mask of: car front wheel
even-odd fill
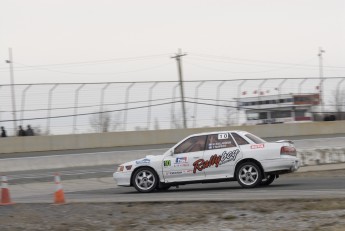
[[[237,168],[236,175],[237,180],[240,185],[244,188],[253,188],[257,186],[261,183],[262,179],[262,174],[260,169],[258,165],[252,162],[246,162],[244,163],[243,163]]]
[[[145,193],[151,192],[156,189],[158,181],[158,178],[156,173],[152,169],[147,167],[145,167],[138,169],[133,175],[132,182],[137,191]]]

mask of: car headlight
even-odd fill
[[[125,166],[126,170],[129,170],[127,171],[131,170],[132,166],[133,165],[129,165]]]
[[[117,172],[122,172],[126,169],[128,171],[132,169],[132,165],[128,165],[124,166],[125,165],[121,165],[117,168]]]

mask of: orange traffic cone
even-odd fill
[[[57,189],[56,187],[56,191],[54,195],[54,203],[57,204],[64,204],[65,202],[64,192],[62,186],[60,176],[57,172],[55,175],[55,182]]]
[[[8,184],[7,177],[5,176],[1,176],[1,198],[0,205],[8,205],[15,204],[11,202],[10,193],[8,188]]]

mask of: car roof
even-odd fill
[[[248,133],[248,132],[240,130],[232,130],[228,131],[216,131],[210,132],[198,133],[190,135],[189,137],[193,136],[208,135],[212,134],[225,133],[229,133],[233,132],[240,133]]]

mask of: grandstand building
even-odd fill
[[[299,121],[313,121],[313,112],[320,104],[320,96],[317,92],[312,94],[289,94],[269,95],[265,95],[253,97],[249,97],[241,98],[236,99],[239,110],[244,110],[246,116],[247,124],[262,124],[283,123]]]

